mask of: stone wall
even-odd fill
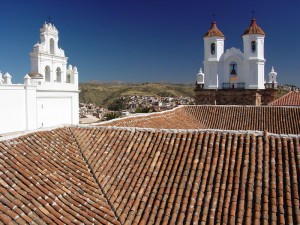
[[[271,102],[275,100],[276,90],[272,89],[259,90],[245,89],[222,89],[218,90],[200,89],[195,89],[195,101],[197,105],[259,105],[266,105]]]

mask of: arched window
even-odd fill
[[[256,51],[256,41],[252,41],[251,44],[251,49],[252,53],[255,53]]]
[[[54,54],[54,40],[52,37],[50,40],[50,54]]]
[[[50,68],[51,67],[47,66],[45,68],[45,80],[46,82],[50,82],[51,81]]]
[[[69,74],[67,74],[66,83],[71,83],[71,75]]]
[[[214,55],[215,53],[215,43],[212,43],[211,46],[211,54]]]
[[[61,69],[58,67],[56,71],[56,82],[61,82]]]

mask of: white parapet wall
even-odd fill
[[[21,131],[33,130],[39,128],[55,126],[66,124],[75,125],[79,123],[79,100],[78,95],[79,91],[77,90],[69,91],[71,90],[38,90],[37,86],[33,85],[9,84],[2,84],[0,87],[0,134]]]
[[[36,87],[32,86],[16,85],[8,84],[10,85],[0,85],[0,133],[6,133],[18,131],[36,129],[37,126],[36,121]]]

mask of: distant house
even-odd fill
[[[300,93],[297,91],[290,91],[290,92],[279,98],[269,104],[269,105],[274,106],[300,106]]]

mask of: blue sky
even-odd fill
[[[265,73],[266,75],[273,65],[278,73],[278,81],[282,84],[288,83],[300,86],[300,45],[299,41],[300,33],[300,0],[272,0],[254,1],[230,0],[225,1],[217,0],[213,1],[153,0],[81,0],[31,0],[24,1],[0,0],[0,24],[1,32],[0,55],[0,69],[2,73],[9,72],[13,77],[13,82],[21,82],[24,75],[30,71],[30,63],[29,54],[34,44],[39,41],[39,30],[49,15],[60,33],[59,45],[69,58],[69,63],[78,67],[81,82],[96,80],[104,81],[119,80],[131,82],[152,82],[165,81],[177,83],[182,82],[194,82],[199,68],[203,66],[203,35],[209,29],[212,19],[212,14],[216,14],[215,19],[219,28],[226,36],[225,49],[232,47],[242,48],[242,34],[249,25],[252,15],[251,11],[254,10],[257,23],[266,32],[265,45],[265,56],[266,60]]]

